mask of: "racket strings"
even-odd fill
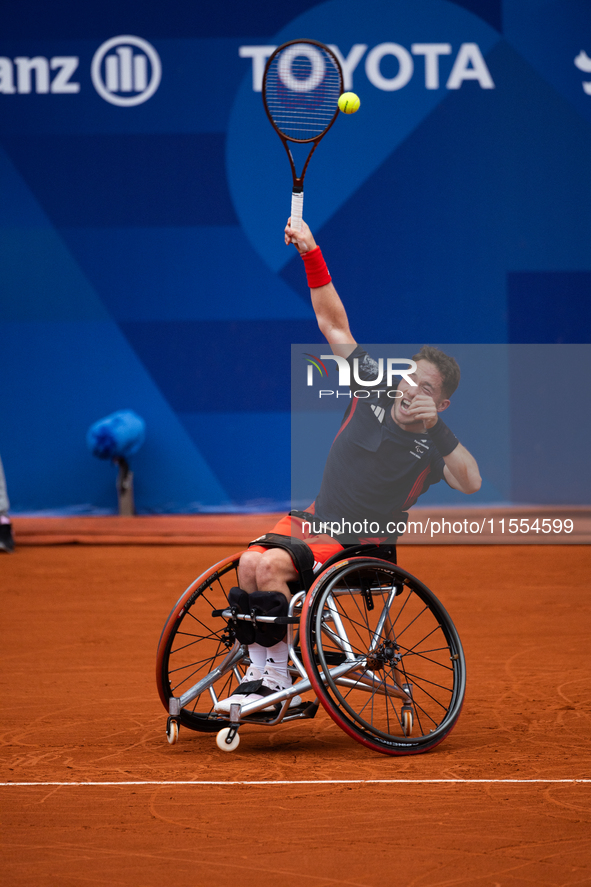
[[[287,138],[298,141],[310,141],[322,134],[332,122],[338,107],[338,99],[342,90],[340,70],[332,57],[320,47],[298,44],[287,47],[274,58],[266,71],[265,80],[265,99],[269,113],[275,125]]]

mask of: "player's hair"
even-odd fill
[[[433,364],[439,372],[442,378],[442,393],[447,398],[451,397],[459,385],[460,377],[460,369],[456,360],[434,346],[424,345],[417,354],[412,357],[413,361],[425,360]]]

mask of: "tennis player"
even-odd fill
[[[443,480],[454,489],[470,494],[480,489],[481,479],[476,461],[441,419],[460,380],[460,370],[454,358],[431,346],[425,346],[413,357],[417,371],[400,380],[395,393],[375,387],[370,397],[352,398],[327,459],[320,490],[315,502],[304,512],[293,512],[281,520],[270,533],[256,540],[241,557],[239,571],[240,588],[230,590],[230,604],[246,615],[252,611],[273,616],[286,615],[291,582],[318,568],[347,545],[362,542],[381,544],[393,542],[403,532],[411,505],[433,484]],[[335,353],[347,359],[353,369],[355,360],[360,378],[367,381],[378,378],[378,363],[353,339],[344,305],[336,292],[320,249],[305,222],[299,230],[291,229],[289,222],[285,229],[285,244],[293,244],[303,259],[315,314],[321,331]],[[230,698],[217,702],[216,711],[228,712],[232,703],[246,704],[290,686],[285,626],[238,621],[237,638],[248,645],[251,664],[241,684]],[[351,532],[353,525],[364,527],[362,533]],[[298,705],[301,700],[296,695],[290,705]]]

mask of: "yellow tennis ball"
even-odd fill
[[[355,93],[349,92],[345,92],[339,97],[338,104],[340,111],[347,114],[355,113],[360,108],[360,99]]]

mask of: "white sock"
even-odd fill
[[[288,646],[285,641],[281,641],[271,647],[266,648],[266,666],[270,666],[283,675],[287,676],[288,656]]]
[[[263,672],[265,667],[267,654],[267,649],[259,644],[248,644],[248,653],[252,666],[253,666]]]

